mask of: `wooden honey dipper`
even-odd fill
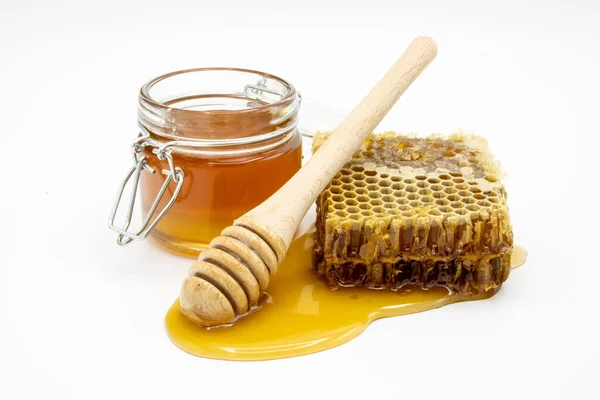
[[[217,237],[210,242],[209,247],[200,254],[197,261],[192,266],[182,286],[180,297],[181,312],[193,321],[203,326],[215,326],[229,323],[258,305],[260,295],[267,287],[271,278],[284,258],[294,234],[304,216],[317,197],[336,174],[358,149],[404,92],[437,55],[437,45],[430,37],[417,37],[387,73],[331,134],[327,140],[305,165],[284,185],[268,199],[235,221],[233,226],[228,227]]]

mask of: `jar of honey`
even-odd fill
[[[301,97],[292,85],[283,79],[263,72],[229,68],[202,68],[175,72],[155,78],[141,88],[138,104],[138,125],[141,132],[132,145],[134,163],[121,185],[111,215],[109,226],[119,233],[118,244],[124,244],[150,236],[161,245],[180,253],[196,255],[237,218],[265,200],[295,174],[302,164],[302,140],[297,124]],[[117,226],[115,219],[126,187],[130,188],[131,195],[126,210],[125,222]],[[137,194],[140,198],[143,217],[142,226],[134,230],[129,229]]]

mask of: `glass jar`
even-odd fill
[[[297,127],[300,98],[294,87],[284,80],[263,72],[229,68],[202,68],[175,72],[153,79],[141,88],[138,105],[138,123],[141,133],[132,146],[134,164],[121,186],[111,215],[110,226],[119,233],[118,244],[124,244],[144,238],[149,234],[160,244],[179,253],[196,255],[237,218],[265,200],[288,180],[302,165],[302,139]],[[118,228],[114,221],[124,189],[132,180],[133,186],[124,224]],[[141,228],[133,232],[129,230],[138,182],[144,219]]]

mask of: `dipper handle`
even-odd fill
[[[360,147],[366,138],[376,127],[404,92],[437,55],[437,44],[430,37],[417,37],[386,74],[332,133],[322,146],[311,158],[290,180],[268,199],[235,221],[234,226],[227,228],[209,244],[209,248],[200,254],[199,260],[190,270],[190,275],[184,283],[180,298],[182,312],[191,319],[205,326],[213,326],[233,322],[237,316],[245,313],[251,308],[257,305],[260,294],[268,284],[270,277],[284,258],[293,236],[301,221],[311,205],[330,181]]]

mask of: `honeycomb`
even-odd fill
[[[379,135],[372,134],[348,163],[343,167],[316,200],[317,214],[313,264],[315,271],[326,278],[331,286],[364,286],[372,288],[399,289],[407,285],[417,285],[422,287],[443,286],[460,293],[480,293],[497,288],[508,278],[513,241],[504,187],[500,181],[503,175],[499,165],[488,151],[485,140],[473,135],[458,134],[420,138],[387,132]],[[314,153],[330,134],[319,132],[313,140]]]

